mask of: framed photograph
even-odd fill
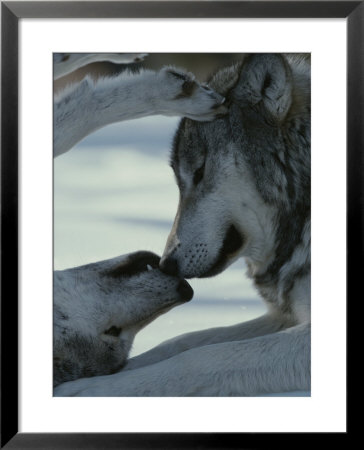
[[[1,288],[1,446],[7,448],[191,448],[255,447],[272,438],[309,440],[311,433],[339,433],[341,439],[347,437],[347,302],[363,267],[361,248],[363,182],[363,78],[364,5],[360,2],[244,2],[139,1],[133,2],[1,2],[2,11]],[[240,190],[239,202],[231,193]],[[172,343],[159,345],[172,337]]]

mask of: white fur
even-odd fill
[[[135,335],[138,331],[160,315],[173,307],[190,299],[193,291],[187,287],[187,282],[182,282],[185,289],[180,290],[181,280],[164,274],[157,268],[159,258],[149,252],[137,252],[108,260],[75,268],[54,272],[54,298],[53,311],[54,317],[53,340],[54,384],[88,375],[98,375],[115,372],[125,363]],[[138,268],[132,273],[127,273],[136,263]]]
[[[92,132],[109,124],[121,121],[159,114],[170,116],[184,116],[203,121],[213,120],[217,115],[226,112],[226,108],[222,105],[224,98],[206,86],[200,84],[194,79],[193,75],[178,69],[167,67],[157,72],[146,70],[136,74],[124,72],[115,77],[102,78],[95,82],[91,78],[87,77],[80,83],[70,86],[55,96],[54,109],[54,141],[53,145],[54,157],[67,151]],[[193,83],[194,87],[193,91],[188,95],[184,93],[185,82]]]
[[[270,316],[265,316],[256,320],[235,326],[193,333],[177,338],[158,347],[139,358],[139,362],[148,365],[138,368],[138,357],[130,361],[127,368],[135,370],[125,370],[114,375],[82,379],[62,385],[55,389],[55,395],[80,396],[245,396],[268,393],[307,389],[307,381],[304,375],[304,370],[310,336],[310,324],[303,324],[276,333],[281,325],[280,321]],[[283,362],[287,370],[283,371],[279,370]],[[153,364],[159,357],[163,360]],[[302,377],[297,375],[302,371]]]

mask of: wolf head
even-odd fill
[[[186,281],[162,273],[158,268],[160,258],[151,252],[137,252],[128,255],[63,271],[56,271],[54,275],[54,348],[53,352],[54,370],[54,385],[77,378],[109,374],[121,368],[125,362],[131,347],[134,336],[142,328],[168,309],[192,299],[193,291]]]
[[[295,250],[304,237],[310,210],[310,69],[308,59],[276,54],[249,55],[241,62],[219,71],[209,82],[211,87],[226,97],[230,105],[228,114],[210,123],[199,123],[186,118],[182,120],[175,136],[171,159],[171,163],[180,192],[179,206],[160,266],[167,273],[191,278],[212,276],[222,271],[240,256],[245,257],[252,275],[271,280],[294,255]]]

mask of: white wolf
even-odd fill
[[[161,314],[178,305],[191,299],[194,292],[186,281],[162,273],[158,268],[160,257],[150,252],[140,251],[104,261],[61,271],[54,271],[54,321],[53,348],[54,386],[66,381],[73,380],[81,377],[112,373],[120,369],[125,363],[135,336],[137,332]]]
[[[230,100],[229,114],[211,123],[200,123],[184,118],[176,134],[171,161],[180,191],[180,200],[177,214],[160,266],[166,273],[186,277],[206,277],[216,275],[238,258],[245,257],[249,274],[268,307],[268,313],[260,318],[230,327],[210,329],[177,337],[129,361],[125,371],[107,377],[79,380],[63,385],[56,395],[105,396],[239,396],[310,389],[310,66],[308,58],[274,54],[249,55],[241,62],[218,72],[210,81],[210,86]]]

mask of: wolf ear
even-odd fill
[[[278,54],[255,54],[247,57],[243,64],[239,79],[232,93],[234,100],[242,106],[253,106],[257,109],[271,122],[279,122],[283,121],[290,107],[292,99],[291,91],[292,91],[291,71],[288,65],[282,56]]]

